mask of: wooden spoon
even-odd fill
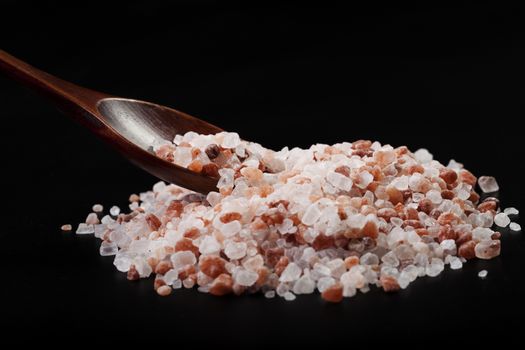
[[[15,80],[50,99],[65,114],[72,117],[115,148],[134,164],[161,179],[201,193],[207,193],[216,189],[217,179],[199,174],[159,158],[150,151],[150,147],[155,139],[173,140],[175,135],[192,131],[202,134],[212,134],[223,131],[218,127],[184,113],[167,107],[139,100],[121,98],[77,86],[41,71],[0,50],[0,70]]]

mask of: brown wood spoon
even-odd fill
[[[173,109],[144,101],[116,97],[103,93],[77,86],[41,71],[0,50],[0,70],[15,80],[50,99],[65,114],[72,117],[115,148],[134,164],[161,179],[201,193],[207,193],[216,189],[217,179],[199,174],[159,158],[149,150],[155,139],[173,140],[175,135],[192,131],[202,134],[209,134],[221,132],[220,128],[197,118]]]

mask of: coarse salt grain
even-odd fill
[[[495,178],[490,176],[482,176],[478,178],[478,183],[481,189],[484,193],[488,193],[495,192],[499,191],[499,187],[497,182]]]
[[[103,206],[100,204],[94,204],[92,208],[93,212],[98,213],[104,212],[103,211]]]
[[[487,277],[488,273],[488,271],[486,270],[482,270],[478,273],[478,277],[482,278],[482,279]]]
[[[61,230],[65,232],[73,231],[72,230],[72,225],[68,224],[65,224],[61,226]]]
[[[521,227],[518,223],[512,222],[511,224],[510,222],[509,228],[513,231],[521,231]]]

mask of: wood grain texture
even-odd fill
[[[37,69],[1,50],[0,51],[0,70],[8,76],[49,99],[66,115],[71,117],[89,129],[113,147],[134,164],[157,177],[163,180],[198,192],[205,193],[216,189],[217,179],[198,174],[159,158],[148,150],[155,139],[160,138],[172,140],[175,135],[191,131],[203,134],[217,133],[223,131],[218,127],[179,111],[166,107],[143,101],[115,97],[107,94],[81,87],[53,76]]]

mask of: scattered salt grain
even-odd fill
[[[93,234],[94,232],[94,226],[89,224],[81,223],[80,223],[76,231],[76,234]]]
[[[101,244],[100,249],[99,251],[101,256],[109,256],[116,255],[117,251],[118,253],[118,248],[117,244],[113,242],[103,241]]]
[[[94,204],[92,208],[93,212],[98,213],[104,212],[103,211],[103,206],[100,204]]]
[[[518,209],[517,209],[513,207],[509,207],[504,210],[504,212],[505,214],[510,215],[519,215],[519,213]]]
[[[521,231],[521,227],[518,223],[512,222],[509,226],[510,230],[515,231]]]
[[[115,217],[119,215],[120,213],[120,208],[117,206],[112,206],[109,211],[111,216]]]
[[[292,301],[296,299],[296,297],[293,293],[289,292],[286,292],[284,295],[284,299],[288,301]]]
[[[505,227],[509,225],[510,223],[510,218],[504,213],[498,213],[494,218],[494,222],[497,226],[501,227]]]
[[[61,230],[65,232],[73,231],[72,230],[72,225],[68,224],[65,224],[61,226]]]
[[[486,278],[488,274],[487,270],[482,270],[478,273],[478,277],[484,279],[482,278]]]
[[[271,290],[272,291],[268,291],[264,294],[265,298],[266,298],[270,299],[275,297],[275,291]]]
[[[478,183],[481,189],[484,193],[488,193],[495,192],[499,191],[499,187],[495,178],[491,176],[482,176],[478,178]]]
[[[86,224],[90,225],[94,225],[99,223],[99,221],[98,217],[96,213],[90,213],[87,217],[85,221]]]

